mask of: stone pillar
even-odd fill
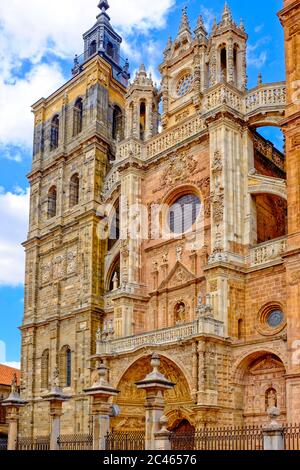
[[[165,376],[159,372],[160,360],[159,356],[155,353],[153,353],[151,361],[151,366],[153,367],[153,371],[145,377],[145,379],[136,383],[137,388],[140,389],[145,390],[146,394],[146,401],[145,405],[146,417],[146,429],[145,446],[146,450],[156,450],[156,445],[155,436],[160,430],[160,421],[164,413],[165,404],[164,397],[165,391],[172,389],[175,385],[175,384],[167,380]]]
[[[70,397],[63,395],[61,388],[59,386],[59,370],[56,366],[53,376],[53,381],[51,390],[48,394],[43,396],[43,400],[48,401],[50,406],[50,450],[55,451],[59,450],[59,445],[58,441],[60,434],[61,417],[63,413],[62,408],[63,402],[69,399]]]
[[[11,388],[11,392],[8,398],[2,402],[2,406],[6,407],[7,411],[7,420],[9,425],[8,436],[8,445],[7,450],[12,451],[17,450],[18,433],[19,417],[19,412],[21,408],[25,406],[27,402],[21,399],[18,390],[17,381],[17,377],[15,373],[12,383]]]
[[[287,251],[284,256],[286,272],[286,284],[287,288],[286,296],[287,335],[288,365],[286,377],[287,409],[287,420],[291,423],[300,422],[300,321],[299,317],[300,303],[300,271],[299,267],[300,257],[300,187],[299,183],[300,173],[300,161],[299,157],[300,149],[300,34],[299,22],[300,18],[300,0],[285,0],[283,9],[279,12],[279,16],[284,29],[285,38],[287,101],[284,119],[282,123],[286,141],[287,196],[288,200],[288,228]]]
[[[280,414],[279,408],[273,407],[268,409],[268,413],[271,420],[269,424],[263,428],[264,442],[264,450],[273,451],[280,451],[284,450],[283,426],[277,422],[276,417],[277,419]]]
[[[168,419],[166,416],[162,416],[160,420],[161,430],[154,435],[155,443],[155,450],[158,451],[167,451],[171,450],[171,446],[170,437],[172,433],[171,432],[167,430]]]
[[[93,450],[105,450],[106,446],[106,437],[110,430],[110,416],[111,404],[109,403],[109,399],[118,395],[119,391],[113,388],[107,381],[108,368],[104,364],[100,364],[99,369],[99,380],[90,388],[85,390],[86,394],[92,397],[93,431]]]

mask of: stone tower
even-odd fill
[[[25,311],[22,329],[22,394],[30,402],[24,413],[21,432],[32,433],[39,422],[41,432],[47,432],[49,424],[44,418],[47,411],[41,397],[50,388],[50,380],[56,367],[60,369],[60,385],[76,397],[76,405],[66,404],[65,423],[69,432],[87,430],[89,426],[89,402],[81,391],[91,383],[89,358],[95,351],[96,330],[103,324],[104,300],[104,259],[107,248],[107,241],[98,235],[102,231],[105,214],[102,208],[102,192],[105,178],[115,154],[115,142],[121,137],[124,118],[126,87],[129,76],[127,62],[122,62],[120,56],[120,37],[111,26],[107,12],[108,5],[107,1],[99,1],[100,13],[93,28],[84,35],[84,55],[75,58],[73,78],[48,98],[39,100],[33,107],[35,119],[33,164],[29,177],[31,188],[29,234],[25,244],[26,256]]]

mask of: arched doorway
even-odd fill
[[[283,363],[278,356],[269,352],[260,352],[254,353],[246,357],[239,365],[236,372],[236,383],[234,384],[235,394],[235,403],[236,409],[240,411],[241,424],[248,425],[261,425],[269,422],[267,411],[270,406],[278,406],[281,412],[280,421],[284,422],[286,415],[286,405],[285,368]]]
[[[138,390],[135,383],[144,379],[152,370],[150,363],[151,357],[147,356],[139,359],[132,364],[123,375],[117,387],[120,393],[115,400],[120,409],[120,416],[112,418],[111,425],[114,430],[119,431],[139,431],[145,429],[145,394],[143,390]],[[188,382],[182,370],[172,361],[164,356],[160,356],[161,362],[159,370],[167,379],[176,384],[174,389],[170,390],[165,393],[166,415],[173,410],[187,407],[193,403]]]

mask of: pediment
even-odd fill
[[[251,373],[253,374],[267,371],[272,370],[284,369],[284,366],[280,360],[276,360],[275,358],[271,357],[265,357],[267,358],[263,359],[256,364],[252,367],[251,368]]]
[[[195,279],[195,276],[179,261],[177,261],[175,265],[167,277],[160,285],[158,289],[159,290],[165,289],[168,288],[172,288],[181,286]]]

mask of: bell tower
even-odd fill
[[[246,45],[248,37],[245,31],[243,22],[238,26],[234,21],[229,7],[226,2],[220,24],[215,21],[209,43],[209,82],[210,86],[214,86],[222,82],[226,82],[235,87],[243,91],[247,88],[246,56]]]
[[[160,67],[160,71],[162,76],[162,96],[163,106],[162,127],[167,128],[192,115],[199,107],[201,103],[201,97],[208,85],[208,75],[207,52],[208,40],[202,16],[199,16],[196,28],[193,35],[190,26],[186,7],[182,12],[182,16],[177,36],[173,42],[170,37],[164,52],[164,60]]]
[[[113,77],[127,87],[129,76],[129,64],[127,60],[123,61],[120,55],[120,47],[123,39],[116,32],[111,25],[109,16],[107,12],[109,5],[107,0],[101,0],[98,5],[100,12],[98,15],[96,24],[83,35],[84,43],[84,58],[86,60],[98,53],[103,58],[112,65]]]
[[[142,64],[133,82],[129,88],[126,98],[126,138],[134,137],[141,140],[146,140],[150,138],[158,132],[158,124],[159,112],[158,108],[159,104],[159,96],[158,91],[154,85],[151,76],[147,75],[144,64]]]

